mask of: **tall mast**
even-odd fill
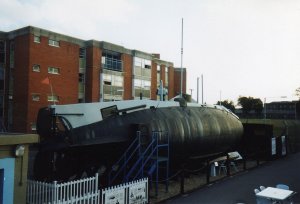
[[[181,74],[180,89],[180,97],[182,97],[183,87],[182,88],[183,82],[183,17],[182,20],[182,24],[181,39]]]

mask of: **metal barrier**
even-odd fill
[[[81,203],[85,203],[98,204],[100,201],[100,192],[98,189],[98,173],[96,176],[79,180],[58,184],[57,181],[50,183],[28,180],[27,185],[27,203],[30,204],[50,204],[48,203],[55,204],[66,204]]]
[[[107,188],[103,190],[102,191],[102,204],[144,204],[148,203],[148,178],[143,178],[145,179],[141,179],[131,182],[125,183],[120,185]]]
[[[59,184],[55,181],[52,183],[48,183],[36,181],[28,180],[27,187],[27,204],[73,204],[77,203],[100,204],[144,204],[148,203],[148,178],[145,178],[138,180],[103,189],[104,190],[98,190],[98,174],[95,175],[97,176],[69,182]]]

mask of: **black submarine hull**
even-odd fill
[[[100,121],[66,130],[62,135],[56,133],[56,135],[50,131],[46,134],[45,125],[43,121],[47,121],[45,115],[53,117],[55,114],[48,113],[52,109],[41,109],[38,119],[38,127],[43,127],[44,129],[38,129],[39,134],[44,138],[40,149],[41,155],[47,155],[53,160],[51,156],[53,152],[59,155],[63,154],[64,162],[56,162],[55,171],[55,175],[61,175],[65,178],[73,174],[79,174],[83,172],[85,168],[96,170],[100,168],[102,162],[107,170],[122,154],[126,148],[135,137],[135,131],[142,131],[142,140],[149,143],[153,131],[158,131],[167,132],[168,138],[165,133],[160,136],[159,142],[164,143],[169,139],[170,145],[170,164],[175,168],[191,158],[205,158],[211,155],[222,153],[234,150],[239,146],[242,138],[243,128],[242,124],[236,115],[225,109],[215,106],[208,107],[206,106],[173,106],[156,108],[152,107],[130,112],[120,112],[112,114]],[[45,163],[44,156],[40,156],[35,165],[36,170]],[[71,170],[66,170],[66,164],[75,166]],[[75,170],[79,163],[85,167]],[[63,116],[56,115],[56,117],[66,120]],[[39,175],[38,178],[43,179],[44,175]],[[56,159],[62,157],[56,155]]]
[[[146,139],[150,139],[151,131],[159,131],[168,132],[169,136],[171,150],[171,154],[177,154],[183,157],[198,156],[227,151],[237,146],[240,142],[243,130],[241,122],[234,116],[224,111],[217,109],[204,107],[200,108],[196,107],[188,107],[184,108],[178,107],[167,107],[169,108],[152,109],[143,110],[123,115],[115,116],[97,123],[91,124],[86,126],[73,129],[72,133],[75,145],[87,145],[128,141],[135,135],[133,130],[141,130]],[[159,138],[160,142],[166,142],[167,138]]]

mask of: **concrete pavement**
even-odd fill
[[[254,189],[262,185],[268,187],[268,186],[273,187],[280,183],[288,185],[292,191],[298,192],[293,198],[294,203],[300,203],[300,152],[295,154],[291,154],[283,158],[273,161],[267,162],[253,169],[248,170],[241,173],[225,179],[221,181],[199,189],[187,194],[176,197],[163,202],[165,204],[202,204],[228,204],[243,203],[252,204],[256,203],[256,197],[255,199]]]

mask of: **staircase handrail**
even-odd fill
[[[143,171],[144,166],[145,166],[150,159],[157,150],[157,146],[158,145],[152,146],[156,143],[157,144],[157,138],[154,138],[154,136],[151,142],[143,152],[141,155],[141,156],[134,164],[128,172],[125,178],[125,181],[128,181],[128,178],[132,175],[133,171],[140,165],[141,161],[142,163],[141,167],[135,176],[135,178],[139,175],[141,171]],[[149,151],[151,148],[152,150],[148,156],[146,156]],[[146,160],[145,158],[146,157]]]
[[[109,184],[112,184],[113,182],[126,166],[127,163],[133,156],[140,147],[140,133],[138,130],[137,135],[137,136],[126,150],[124,154],[121,157],[113,166],[111,167],[119,165],[120,166],[116,172],[112,170],[109,173]],[[132,153],[129,156],[127,155],[130,151]],[[115,174],[113,177],[113,172],[115,172]],[[119,164],[123,161],[122,165]],[[136,142],[137,144],[137,145],[135,144]],[[132,151],[130,150],[133,149]]]
[[[134,181],[141,172],[142,171],[143,171],[145,166],[151,158],[156,151],[157,151],[158,147],[155,147],[150,154],[143,162],[141,167],[133,179]]]

